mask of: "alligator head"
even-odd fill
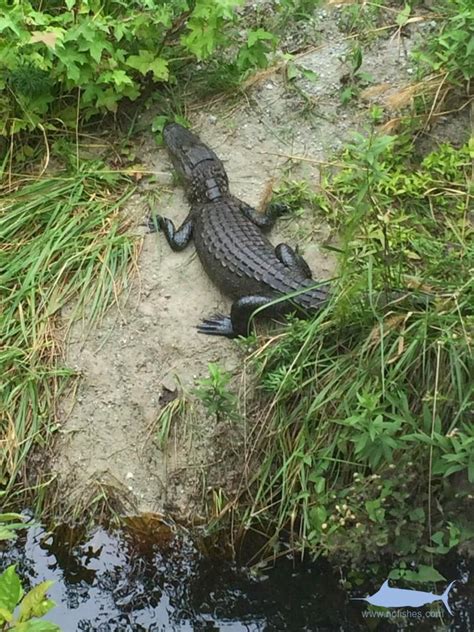
[[[174,166],[185,187],[190,203],[201,203],[214,202],[229,194],[228,178],[221,162],[215,153],[200,140],[196,135],[177,123],[169,123],[164,127],[163,134],[164,142],[167,148]]]

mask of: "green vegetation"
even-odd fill
[[[55,606],[54,602],[47,597],[47,592],[54,582],[45,580],[33,588],[25,595],[18,575],[13,564],[7,568],[0,576],[0,631],[5,632],[60,632],[60,627],[54,624],[40,619]],[[18,614],[15,616],[15,611],[18,606]]]
[[[472,410],[473,386],[474,243],[468,215],[472,149],[443,146],[417,163],[410,141],[403,137],[358,136],[343,154],[343,166],[323,182],[321,194],[312,193],[308,187],[294,182],[289,186],[287,200],[294,207],[306,202],[320,209],[343,237],[340,249],[341,276],[329,306],[310,321],[296,321],[263,344],[251,356],[261,392],[261,412],[247,461],[260,464],[254,478],[238,499],[230,499],[228,507],[236,510],[235,524],[267,533],[274,548],[309,549],[314,555],[325,554],[357,564],[388,552],[401,558],[417,553],[418,559],[445,552],[473,534],[462,510],[474,477]],[[387,290],[388,303],[381,307],[377,296]],[[393,287],[407,293],[390,302]],[[419,288],[431,296],[427,302],[411,288]],[[279,199],[287,197],[281,189]]]
[[[416,56],[421,65],[421,72],[433,71],[445,73],[448,82],[459,84],[468,81],[474,77],[474,40],[472,35],[474,31],[474,13],[471,0],[445,0],[440,3],[440,8],[443,18],[440,22],[438,31],[430,38],[427,44]]]
[[[21,582],[14,565],[10,565],[0,576],[0,631],[5,632],[60,632],[60,628],[56,625],[39,619],[55,606],[54,602],[47,598],[47,592],[54,582],[45,580],[33,588],[25,595]],[[0,514],[0,540],[14,540],[18,531],[33,524],[26,524],[22,515],[13,513]]]
[[[355,43],[346,57],[345,61],[349,68],[349,71],[341,79],[342,86],[340,98],[343,105],[349,102],[352,98],[357,97],[360,93],[362,88],[373,82],[373,78],[370,74],[361,70],[363,59],[363,52],[361,46],[357,43]]]
[[[237,397],[226,388],[231,379],[231,374],[223,369],[216,363],[209,363],[209,377],[201,379],[193,392],[203,404],[209,415],[214,416],[218,422],[223,419],[237,419]]]
[[[14,540],[18,531],[25,528],[24,518],[21,514],[13,513],[2,513],[0,516],[0,541],[10,540]]]
[[[61,343],[69,321],[80,315],[87,304],[88,326],[101,316],[126,282],[127,270],[133,260],[136,247],[133,238],[123,233],[126,227],[119,210],[132,190],[124,179],[104,168],[101,163],[82,163],[78,170],[60,173],[53,177],[44,177],[14,189],[4,186],[0,214],[0,297],[2,309],[0,315],[0,370],[2,377],[2,390],[0,404],[0,487],[12,494],[20,475],[25,475],[24,466],[32,447],[45,447],[56,428],[53,413],[59,397],[73,372],[61,364]],[[30,467],[29,475],[21,483],[41,484]],[[72,300],[75,306],[70,316],[64,316],[62,311]],[[36,490],[37,503],[42,500],[42,487]]]
[[[339,27],[349,34],[356,34],[358,39],[369,40],[373,37],[373,31],[378,26],[384,11],[384,0],[375,0],[374,2],[366,3],[349,3],[343,7],[339,21]]]
[[[158,0],[123,2],[119,0],[58,0],[50,3],[0,0],[0,117],[2,124],[0,135],[11,136],[23,130],[40,130],[47,133],[77,127],[78,119],[109,111],[116,112],[120,101],[124,99],[135,101],[141,94],[151,98],[156,87],[163,84],[175,85],[189,71],[190,61],[203,61],[212,58],[214,64],[224,65],[236,76],[241,77],[251,68],[263,66],[276,40],[274,36],[260,28],[240,32],[237,23],[238,15],[237,8],[243,4],[243,0],[174,0],[164,3]],[[163,90],[157,96],[163,102]]]

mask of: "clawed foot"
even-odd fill
[[[148,234],[158,232],[158,230],[162,230],[164,218],[158,215],[150,215],[146,220],[144,224],[142,224],[148,228]]]
[[[208,319],[203,320],[202,323],[197,326],[198,333],[209,335],[217,335],[232,338],[237,337],[233,329],[231,319],[229,316],[225,316],[222,314],[218,313],[213,315]]]
[[[291,208],[288,203],[280,202],[270,202],[267,206],[266,210],[266,214],[273,219],[277,219],[286,214],[291,213]]]

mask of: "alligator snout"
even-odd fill
[[[191,132],[177,123],[167,123],[163,129],[163,137],[165,144],[169,150],[175,152],[183,150],[183,146],[190,146],[198,144],[202,142]]]

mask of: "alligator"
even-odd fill
[[[175,251],[183,250],[193,238],[198,256],[207,274],[222,291],[233,299],[230,315],[215,314],[197,326],[198,333],[231,337],[250,335],[254,312],[262,310],[264,316],[273,317],[294,312],[303,317],[315,312],[328,300],[328,283],[318,285],[312,278],[311,270],[303,257],[285,243],[273,246],[262,231],[271,227],[282,209],[271,205],[264,214],[230,194],[228,178],[221,159],[193,133],[177,123],[169,123],[164,127],[163,138],[178,176],[182,182],[191,207],[189,214],[177,230],[170,219],[157,215],[156,222],[150,221],[150,230],[156,230],[157,226],[162,230],[171,248]]]

